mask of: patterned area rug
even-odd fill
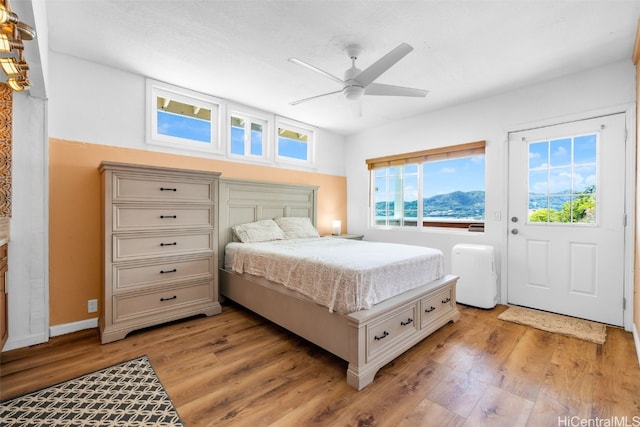
[[[0,403],[0,425],[5,426],[184,426],[182,421],[146,356],[138,358],[53,386]]]
[[[599,344],[604,344],[606,337],[606,326],[603,324],[567,316],[536,310],[515,306],[509,306],[509,308],[497,317],[499,319],[529,326],[539,329],[581,339]]]

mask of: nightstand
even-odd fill
[[[343,234],[339,235],[327,235],[322,237],[324,237],[339,238],[357,240],[362,240],[364,236],[365,235],[359,234]]]

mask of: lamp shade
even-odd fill
[[[332,223],[332,234],[338,236],[341,234],[341,221],[339,220],[333,220]]]

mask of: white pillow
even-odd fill
[[[259,221],[232,226],[233,233],[242,243],[251,243],[275,240],[287,239],[284,233],[273,220],[269,219],[267,220],[259,220]]]
[[[280,217],[275,219],[276,224],[280,227],[286,236],[287,239],[314,237],[319,237],[319,234],[308,217]]]

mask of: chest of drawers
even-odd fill
[[[102,344],[124,338],[130,331],[197,314],[213,315],[222,312],[218,299],[217,214],[219,173],[111,162],[104,161],[99,168],[102,181],[102,223],[103,243],[102,298],[99,324]]]

